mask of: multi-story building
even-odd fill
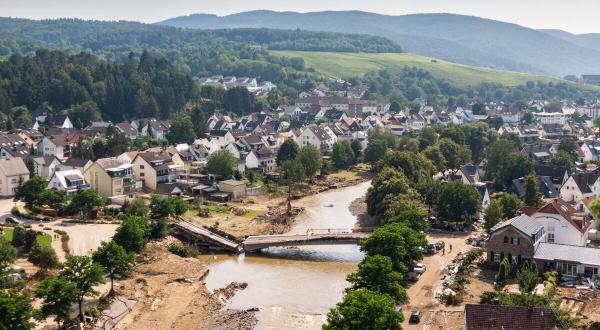
[[[133,169],[133,165],[125,163],[123,161],[113,157],[114,158],[107,158],[99,159],[86,169],[83,174],[90,187],[95,190],[104,198],[109,198],[114,196],[131,195],[136,191],[136,184],[134,180]]]

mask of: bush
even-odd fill
[[[168,233],[168,223],[166,219],[164,218],[158,218],[160,219],[153,220],[151,224],[150,233],[150,237],[154,239],[158,239],[166,237]]]
[[[193,257],[197,256],[199,253],[196,247],[191,245],[184,244],[178,243],[173,243],[169,245],[168,250],[172,253],[184,258]]]
[[[15,216],[20,216],[21,214],[20,210],[15,206],[11,208],[11,214]]]

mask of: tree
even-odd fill
[[[424,127],[419,133],[418,139],[419,141],[419,150],[423,150],[427,148],[436,144],[438,140],[438,135],[436,131],[433,127],[429,126],[428,127]]]
[[[503,193],[497,198],[502,206],[503,214],[502,219],[509,219],[515,216],[518,210],[520,210],[524,205],[517,195],[507,193]]]
[[[488,180],[493,181],[497,188],[502,188],[507,187],[513,179],[523,177],[533,171],[533,164],[529,157],[517,151],[517,148],[513,141],[501,140],[492,143],[486,148],[485,152],[487,160],[485,167],[486,177]]]
[[[442,172],[446,170],[447,169],[446,164],[447,163],[445,158],[439,147],[440,146],[429,146],[422,151],[422,155],[424,155],[427,159],[431,160],[436,167],[438,171]]]
[[[33,310],[30,299],[25,295],[15,290],[0,290],[0,329],[7,330],[28,330],[33,328],[33,325],[30,321],[33,315]]]
[[[135,198],[134,200],[129,203],[125,208],[124,206],[124,213],[128,216],[132,216],[147,217],[150,210],[144,199],[140,198]]]
[[[45,190],[47,186],[47,182],[42,178],[36,176],[27,181],[16,188],[14,198],[21,201],[25,202],[27,208],[31,208],[35,205],[36,201],[41,193]]]
[[[401,170],[411,182],[415,183],[423,177],[427,177],[432,176],[436,172],[436,168],[432,161],[421,154],[417,154],[406,151],[393,151],[391,152],[387,152],[381,160],[377,164],[377,168],[391,167],[398,170]]]
[[[436,204],[436,208],[437,214],[442,220],[452,222],[462,222],[467,225],[470,225],[472,221],[481,209],[481,196],[475,186],[465,184],[460,180],[453,180],[443,185]]]
[[[43,320],[53,315],[60,329],[61,321],[63,324],[71,320],[71,316],[72,304],[77,302],[77,287],[75,283],[69,281],[64,278],[56,278],[48,277],[39,284],[35,291],[35,297],[41,299],[42,299],[42,304],[36,316],[37,320]]]
[[[360,141],[355,139],[351,142],[350,146],[354,154],[356,160],[358,160],[362,159],[362,144]]]
[[[457,144],[454,141],[447,138],[443,138],[439,140],[437,145],[443,156],[449,169],[458,169],[461,165],[469,163],[471,159],[471,154],[469,148],[466,146]]]
[[[394,270],[402,273],[406,273],[411,265],[416,261],[422,259],[423,255],[423,248],[427,243],[424,233],[416,232],[405,224],[401,223],[390,223],[378,228],[371,234],[367,240],[362,243],[361,248],[368,256],[380,255],[389,257],[392,261]]]
[[[508,260],[509,259],[505,257],[500,263],[498,273],[496,277],[496,281],[497,283],[501,283],[505,281],[509,276],[510,269],[510,265]]]
[[[486,208],[485,213],[484,222],[484,226],[488,234],[490,233],[492,227],[504,220],[503,215],[504,215],[501,200],[495,199],[490,202],[490,205]]]
[[[571,173],[575,170],[576,164],[576,156],[570,154],[565,151],[561,150],[559,150],[553,157],[551,160],[551,164],[555,166],[563,167],[570,173]]]
[[[157,195],[153,195],[151,201],[150,209],[151,211],[151,217],[154,219],[162,218],[166,218],[170,216],[174,216],[178,218],[186,212],[189,208],[189,204],[179,196],[170,196],[167,198],[161,198]]]
[[[128,218],[118,227],[113,239],[115,243],[123,247],[127,251],[137,253],[143,251],[146,245],[150,234],[146,218],[136,216],[132,216]]]
[[[347,292],[342,302],[338,303],[335,308],[331,309],[327,317],[327,322],[323,327],[324,330],[379,330],[383,329],[390,330],[402,330],[401,324],[404,319],[403,314],[395,310],[396,304],[393,298],[388,295],[378,293],[365,289],[358,290],[351,290]]]
[[[393,298],[398,303],[407,303],[409,298],[404,288],[401,284],[402,280],[402,274],[393,270],[392,260],[387,256],[375,255],[366,257],[358,266],[357,271],[348,275],[347,281],[352,283],[352,289],[359,289],[363,288],[383,294],[387,294]]]
[[[385,140],[373,140],[369,142],[364,153],[364,161],[368,163],[374,164],[380,160],[385,154],[388,148],[387,144]]]
[[[208,158],[207,164],[206,168],[209,173],[217,175],[223,178],[230,178],[232,175],[236,166],[236,159],[232,153],[228,150],[224,149],[223,150],[219,150],[211,154]]]
[[[302,165],[305,171],[305,176],[309,178],[313,178],[322,167],[322,155],[319,149],[312,145],[308,144],[301,149],[297,156],[297,158]]]
[[[298,154],[300,149],[297,143],[293,139],[289,138],[283,142],[278,151],[276,160],[278,167],[284,162],[288,160],[292,160],[296,158]]]
[[[101,114],[96,103],[92,101],[88,101],[83,103],[75,105],[68,110],[68,114],[70,119],[74,124],[75,128],[81,129],[87,126],[93,121],[101,121]]]
[[[67,195],[65,191],[56,189],[55,187],[51,189],[46,189],[39,194],[35,204],[39,206],[47,205],[51,208],[56,210],[60,210],[64,208],[68,201]]]
[[[17,249],[10,244],[7,240],[0,236],[0,273],[2,273],[12,264],[13,264],[16,259],[17,253]]]
[[[170,144],[186,143],[191,144],[195,140],[197,136],[192,121],[189,116],[182,113],[179,113],[171,122],[171,126],[168,133],[166,137]]]
[[[600,200],[593,200],[588,207],[590,211],[594,218],[595,219],[600,219]]]
[[[196,136],[198,138],[203,138],[208,130],[205,114],[203,110],[199,107],[196,107],[192,109],[191,114],[191,120],[195,130]]]
[[[347,141],[338,141],[333,144],[332,157],[331,156],[334,166],[339,169],[340,169],[352,164],[354,157],[351,147]]]
[[[417,232],[425,232],[429,229],[429,225],[427,221],[427,215],[425,212],[412,208],[414,209],[405,210],[396,214],[395,216],[390,218],[386,218],[385,223],[401,223],[407,226]]]
[[[521,293],[525,293],[529,294],[533,291],[539,282],[540,279],[536,265],[534,262],[525,262],[521,268],[517,272],[516,279],[520,289]]]
[[[291,213],[291,205],[292,193],[296,184],[300,183],[304,178],[305,169],[298,159],[284,161],[279,169],[283,183],[288,186],[287,207],[287,214],[290,215]]]
[[[98,211],[97,210],[105,205],[104,199],[93,189],[79,189],[73,196],[71,200],[71,208],[76,212],[86,212],[90,213]]]
[[[76,289],[76,300],[78,307],[80,319],[85,322],[83,306],[83,299],[87,296],[95,296],[99,293],[94,290],[94,286],[98,285],[104,282],[103,274],[103,270],[101,266],[93,262],[91,258],[86,256],[70,256],[65,263],[59,277],[74,284]]]
[[[577,152],[578,146],[576,142],[573,138],[562,138],[559,145],[558,150],[566,152],[566,153],[575,157]]]
[[[389,107],[389,112],[396,113],[400,112],[402,109],[399,103],[395,101],[392,101]]]
[[[447,138],[459,145],[463,145],[466,143],[466,139],[465,134],[459,127],[449,127],[445,129],[444,129],[441,134],[440,138]]]
[[[44,273],[49,269],[53,269],[59,267],[59,261],[55,251],[52,247],[48,246],[43,246],[36,243],[31,250],[28,255],[28,261],[35,265],[39,267],[42,273]]]
[[[100,247],[94,253],[92,257],[93,261],[101,265],[110,279],[111,287],[109,294],[112,296],[114,289],[114,281],[115,277],[122,277],[126,276],[132,271],[134,256],[132,253],[128,253],[124,248],[113,241],[110,242],[102,242]]]
[[[385,198],[389,195],[400,195],[405,194],[411,190],[410,183],[407,177],[401,172],[389,167],[386,167],[377,174],[372,181],[372,186],[367,190],[366,200],[368,208],[368,213],[371,215],[381,215],[385,212],[385,208],[383,207]]]
[[[534,172],[531,173],[525,177],[523,201],[526,206],[530,206],[539,207],[543,205],[543,201],[538,186],[537,178]]]

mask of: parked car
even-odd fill
[[[445,246],[445,242],[440,240],[435,243],[435,248],[438,250],[442,250]]]
[[[413,268],[413,271],[418,274],[423,274],[426,270],[426,265],[421,263],[417,263]]]
[[[22,223],[23,222],[19,219],[13,216],[10,216],[6,218],[5,221],[7,224],[17,224],[17,225]]]
[[[406,280],[409,281],[414,282],[418,281],[421,275],[413,271],[406,273]]]
[[[424,252],[426,254],[435,254],[437,250],[435,246],[435,244],[429,244],[425,247]]]
[[[423,313],[419,310],[414,310],[416,311],[412,311],[412,312],[409,319],[409,323],[415,324],[420,323],[421,318],[422,314]]]

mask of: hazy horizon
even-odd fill
[[[46,0],[21,0],[17,1],[0,0],[0,16],[37,19],[72,18],[104,20],[104,21],[125,20],[152,23],[175,17],[201,13],[214,14],[221,16],[253,10],[266,10],[303,12],[356,10],[388,15],[400,15],[424,13],[447,13],[474,16],[517,24],[536,29],[559,29],[574,33],[600,33],[600,21],[596,17],[600,9],[600,1],[592,0],[573,0],[568,2],[549,0],[412,0],[375,0],[367,2],[359,0],[348,0],[344,2],[325,0],[309,0],[290,2],[271,0],[242,1],[238,0],[223,0],[218,2],[203,0],[176,0],[164,1],[130,0],[124,3],[118,0],[95,1],[91,0],[58,0],[50,3]]]

